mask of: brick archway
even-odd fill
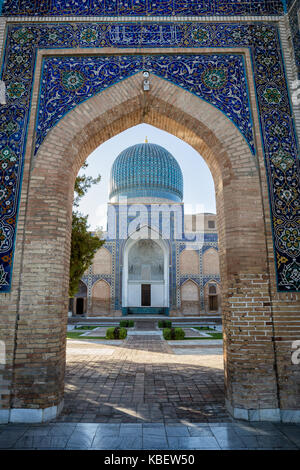
[[[181,304],[181,311],[184,313],[196,315],[201,311],[200,296],[199,287],[195,281],[191,279],[187,279],[181,286],[180,290]]]
[[[97,316],[104,312],[110,313],[111,295],[111,288],[109,283],[104,279],[100,279],[93,285],[92,292],[92,298],[91,315]]]
[[[130,127],[143,122],[151,124],[173,134],[189,143],[204,157],[212,173],[215,183],[220,245],[220,267],[223,290],[222,296],[225,334],[224,349],[226,394],[228,407],[236,417],[250,419],[250,409],[262,414],[259,410],[270,410],[276,415],[281,407],[274,342],[274,326],[270,306],[272,302],[270,295],[275,283],[275,273],[270,271],[268,256],[270,249],[270,223],[266,219],[264,207],[268,198],[265,179],[260,170],[264,167],[260,148],[257,159],[252,155],[245,140],[234,125],[217,109],[186,91],[156,77],[152,79],[150,93],[144,93],[141,88],[142,74],[137,74],[79,105],[62,119],[48,135],[40,149],[28,177],[28,193],[24,184],[21,209],[25,221],[24,232],[19,226],[15,264],[21,268],[15,270],[14,289],[19,291],[17,329],[11,361],[11,391],[6,406],[19,410],[36,409],[42,421],[59,412],[63,400],[65,356],[65,333],[67,316],[71,215],[74,181],[81,166],[89,154],[104,141]],[[261,341],[257,341],[250,322],[264,322]],[[52,338],[40,355],[38,343],[41,338],[46,339]],[[249,299],[254,303],[263,300],[255,311],[249,304]],[[34,317],[35,329],[28,326]]]

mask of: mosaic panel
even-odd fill
[[[205,243],[205,244],[202,248],[202,254],[206,253],[204,252],[211,248],[215,248],[218,252],[219,247],[218,249],[218,242],[216,241],[217,242],[209,243]],[[216,238],[217,240],[217,235]]]
[[[255,153],[254,141],[243,56],[227,55],[201,56],[197,55],[185,56],[133,56],[81,57],[65,57],[44,59],[36,135],[35,153],[49,131],[64,115],[78,104],[113,84],[141,71],[146,70],[160,77],[171,81],[217,107],[235,124],[245,137],[253,153]],[[116,174],[119,189],[131,187],[135,188],[133,175]],[[175,193],[182,197],[182,184],[180,180],[181,172],[174,174],[175,181],[168,181]],[[139,154],[134,169],[142,162],[142,157],[139,153],[140,147],[136,146],[131,148],[130,158],[136,158],[134,152]],[[126,149],[114,164],[113,171],[118,172],[117,164],[123,169],[122,163],[124,158],[128,158]],[[116,194],[112,188],[110,198]],[[160,169],[157,174],[163,174]],[[178,167],[176,160],[174,165]]]
[[[100,274],[98,275],[92,274],[91,276],[91,280],[92,286],[97,282],[100,280],[105,280],[110,286],[112,283],[111,275]]]
[[[208,282],[215,280],[213,281],[216,281],[219,285],[221,281],[220,279],[220,276],[216,275],[209,275],[211,276],[205,275],[207,276],[203,277],[203,283],[204,287]]]
[[[186,281],[191,280],[197,284],[199,287],[201,282],[201,281],[199,276],[197,276],[190,274],[186,274],[188,275],[180,276],[180,288]]]
[[[142,16],[196,16],[205,15],[209,16],[236,15],[272,15],[283,14],[284,8],[282,0],[80,0],[4,0],[3,9],[3,15],[8,16],[69,16]]]
[[[0,108],[0,196],[1,202],[0,225],[0,283],[2,292],[10,291],[14,239],[26,138],[35,60],[37,48],[116,47],[124,48],[125,57],[127,47],[207,47],[248,47],[252,56],[256,92],[269,188],[278,284],[279,291],[295,291],[300,289],[299,180],[299,161],[297,157],[297,146],[277,27],[271,24],[258,24],[220,23],[216,24],[186,23],[150,23],[146,24],[136,23],[113,24],[107,23],[75,23],[69,24],[50,23],[46,24],[16,24],[8,26],[6,48],[2,71],[2,78],[7,84],[7,105]],[[163,69],[163,57],[151,63],[156,73]],[[177,85],[179,84],[176,68],[168,73],[167,78]],[[53,125],[57,116],[57,106],[49,111],[49,102],[47,111],[40,109],[45,116],[53,113]],[[107,79],[110,84],[114,72],[107,73]],[[171,65],[169,56],[165,55],[166,63]],[[44,129],[38,129],[39,136],[43,134]],[[62,87],[62,80],[58,80],[59,86]],[[235,113],[233,104],[230,112]],[[215,60],[212,54],[210,59]]]

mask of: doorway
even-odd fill
[[[151,285],[149,284],[142,284],[141,287],[141,305],[142,307],[151,306]]]
[[[76,315],[83,315],[84,311],[84,299],[82,298],[77,298],[76,307]]]
[[[209,288],[209,311],[217,311],[218,309],[218,299],[217,290],[215,285],[210,285]]]

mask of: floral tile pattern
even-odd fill
[[[76,57],[64,57],[44,59],[38,118],[36,132],[36,152],[49,131],[67,112],[86,99],[100,92],[107,87],[146,69],[151,73],[172,82],[214,105],[232,120],[245,137],[253,153],[255,153],[255,148],[248,95],[246,74],[242,55],[219,55],[209,56],[205,55],[173,56],[129,56]],[[269,99],[280,100],[281,97],[276,95],[277,89],[267,91]],[[16,91],[19,92],[19,85]]]
[[[48,130],[57,123],[59,109],[65,112],[68,107],[68,96],[73,95],[76,103],[80,102],[82,93],[100,92],[103,85],[110,85],[120,79],[120,75],[115,76],[114,70],[128,76],[141,69],[141,56],[133,58],[126,54],[126,47],[148,48],[153,46],[166,48],[183,47],[220,47],[220,56],[223,48],[232,48],[232,68],[228,62],[230,56],[225,54],[221,61],[219,55],[211,54],[212,68],[207,67],[204,58],[199,57],[202,69],[193,82],[184,73],[185,67],[193,67],[193,59],[183,54],[174,58],[165,53],[157,58],[145,57],[152,72],[186,88],[213,103],[212,99],[219,100],[218,107],[236,123],[251,146],[251,129],[249,125],[249,112],[246,108],[245,84],[242,80],[234,82],[238,70],[242,78],[243,74],[237,64],[240,59],[234,52],[235,47],[247,47],[252,55],[254,77],[269,190],[275,256],[279,291],[299,291],[300,266],[299,229],[299,164],[296,139],[277,27],[273,24],[207,23],[141,23],[137,22],[115,23],[75,23],[44,23],[12,24],[8,26],[5,56],[3,60],[2,77],[7,86],[7,105],[0,108],[0,266],[0,291],[6,292],[10,291],[16,223],[22,177],[22,171],[36,53],[38,48],[70,48],[85,47],[88,55],[88,47],[115,47],[124,48],[123,66],[111,69],[106,78],[92,84],[90,71],[100,59],[95,57],[85,71],[84,64],[88,64],[89,57],[80,58],[80,68],[71,57],[65,69],[58,56],[52,59],[52,66],[55,62],[59,65],[57,77],[47,63],[51,86],[58,86],[63,99],[55,102],[52,108],[41,92],[37,136],[37,146],[41,143]],[[235,88],[235,93],[239,98],[240,116],[238,120],[234,100],[227,104],[225,90],[229,83]]]

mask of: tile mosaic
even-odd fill
[[[3,10],[3,14],[7,16],[40,16],[44,15],[49,16],[132,16],[172,16],[176,15],[187,16],[196,15],[194,16],[206,15],[211,16],[234,15],[260,15],[264,14],[271,15],[282,14],[284,10],[282,0],[244,0],[240,1],[232,0],[160,0],[159,2],[155,0],[83,0],[79,2],[75,0],[4,0]]]
[[[58,67],[57,75],[49,66],[49,81],[51,94],[58,90],[59,97],[53,108],[42,92],[40,103],[40,115],[44,117],[39,122],[38,145],[51,127],[56,123],[61,110],[67,111],[70,104],[67,98],[72,95],[77,105],[83,95],[87,97],[124,77],[141,70],[142,55],[135,58],[128,56],[125,51],[127,47],[197,47],[201,46],[222,48],[246,46],[251,52],[265,158],[265,163],[269,186],[276,268],[279,291],[300,291],[300,239],[298,219],[299,195],[299,171],[297,155],[297,146],[277,26],[273,24],[235,23],[202,24],[198,23],[134,23],[115,24],[103,23],[81,23],[13,24],[8,26],[5,56],[3,61],[2,78],[7,84],[8,105],[2,106],[0,114],[0,185],[1,208],[0,225],[0,292],[10,292],[16,226],[30,103],[35,60],[37,48],[115,47],[124,48],[124,59],[94,57],[72,58],[64,69],[64,60],[58,57],[51,59]],[[147,58],[146,65],[155,73],[217,105],[222,111],[238,125],[253,150],[252,130],[246,96],[247,86],[242,68],[237,66],[239,59],[236,54],[232,54],[232,65],[228,62],[231,56],[225,53],[222,58],[214,54],[208,56],[214,65],[210,68],[203,57],[196,58],[201,69],[194,82],[186,71],[195,70],[194,57],[183,55],[173,58],[165,54],[161,56]],[[110,71],[105,79],[104,68],[100,67],[95,82],[91,80],[91,71],[102,59]],[[228,83],[234,88],[237,99],[228,97]],[[120,278],[116,276],[113,282],[116,298]],[[238,120],[235,105],[239,110],[240,116]],[[225,8],[234,6],[229,2]],[[83,1],[82,6],[91,3]]]

